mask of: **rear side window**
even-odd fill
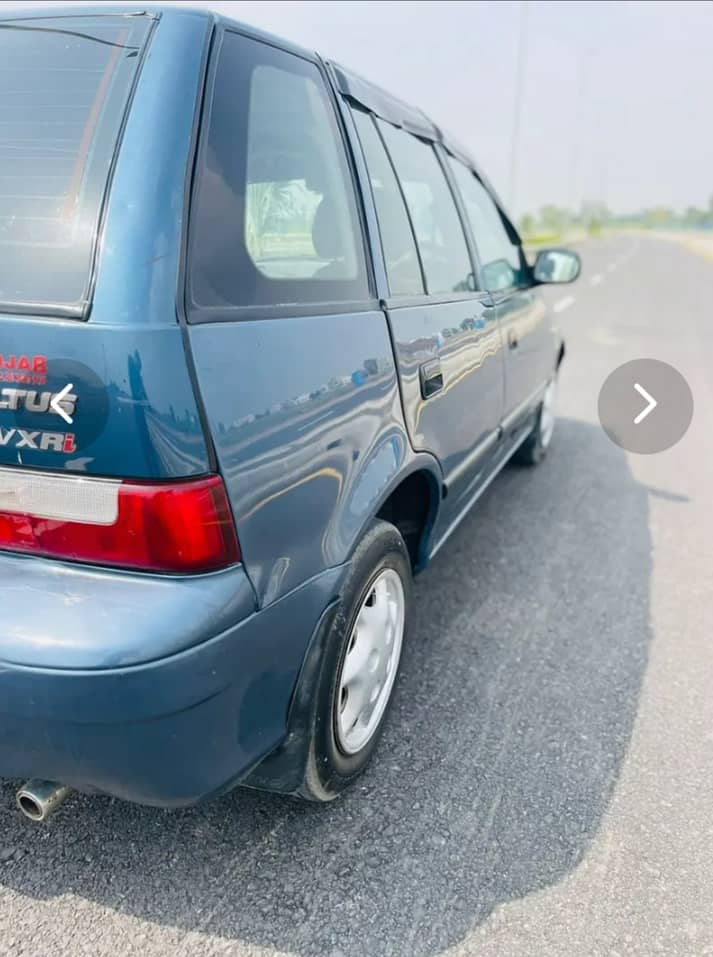
[[[0,310],[81,315],[87,306],[99,215],[127,103],[151,22],[147,16],[101,15],[3,21],[0,25]]]
[[[392,296],[416,296],[425,293],[417,249],[403,198],[394,172],[371,116],[359,110],[352,110],[368,169],[378,220],[390,291]]]
[[[237,34],[225,32],[220,50],[207,123],[199,150],[197,179],[189,230],[188,279],[188,311],[225,308],[366,301],[369,296],[363,245],[353,187],[334,110],[318,68],[307,60]]]
[[[454,158],[449,157],[450,165],[457,185],[460,191],[481,261],[483,287],[489,291],[498,291],[519,285],[523,280],[522,266],[519,247],[511,241],[497,206],[489,193],[471,170]]]
[[[474,288],[471,262],[461,222],[452,194],[432,145],[385,122],[378,121],[404,192],[418,243],[429,295],[448,294],[469,291]]]

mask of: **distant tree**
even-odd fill
[[[674,225],[676,219],[674,210],[668,207],[656,207],[645,211],[643,217],[644,225],[650,228],[668,228]]]
[[[539,222],[540,226],[545,232],[560,233],[566,230],[573,218],[568,210],[549,204],[541,207],[539,214]]]
[[[519,223],[519,230],[522,235],[526,237],[531,236],[536,232],[536,222],[534,216],[528,213],[522,216]]]
[[[610,223],[612,219],[611,213],[606,205],[600,201],[586,201],[582,205],[579,217],[580,224],[591,234],[596,234],[600,232],[602,228]]]
[[[702,228],[707,224],[708,214],[706,210],[699,209],[693,206],[689,206],[682,215],[681,220],[682,225],[687,228]]]

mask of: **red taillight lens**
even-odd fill
[[[3,469],[0,485],[0,548],[83,562],[161,572],[194,573],[218,569],[240,561],[239,547],[224,486],[219,476],[171,484],[116,482],[76,477],[39,475]]]

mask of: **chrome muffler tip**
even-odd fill
[[[31,779],[17,793],[16,798],[17,804],[21,812],[29,819],[36,822],[44,822],[62,804],[69,794],[71,789],[56,782],[35,779]]]

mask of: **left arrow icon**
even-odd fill
[[[60,404],[72,390],[73,384],[69,383],[58,393],[51,398],[50,403],[50,407],[52,411],[59,415],[69,424],[73,423],[72,417],[62,408]]]

